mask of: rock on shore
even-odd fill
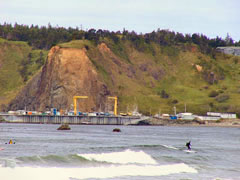
[[[71,130],[70,126],[67,124],[63,124],[56,130]]]
[[[149,124],[150,125],[169,126],[224,126],[229,127],[240,127],[240,119],[222,119],[214,121],[215,120],[202,121],[204,120],[179,120],[181,119],[176,120],[166,119],[150,118],[151,119],[147,120]]]

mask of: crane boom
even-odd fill
[[[74,115],[78,114],[77,113],[77,99],[85,99],[89,97],[87,96],[75,96],[73,97],[74,109]]]

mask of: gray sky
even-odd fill
[[[194,33],[204,34],[212,38],[218,36],[225,38],[228,33],[234,40],[239,41],[240,39],[240,0],[0,0],[0,23],[3,24],[5,22],[14,24],[16,22],[19,24],[47,26],[50,22],[52,26],[77,27],[82,27],[84,30],[92,28],[99,29],[104,29],[112,31],[123,30],[123,28],[130,31],[140,32],[144,33],[151,32],[158,29],[168,29],[177,32],[193,34]]]

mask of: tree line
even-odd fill
[[[47,27],[45,26],[32,25],[30,26],[24,25],[20,25],[16,23],[14,25],[6,23],[0,25],[0,37],[8,40],[21,41],[26,41],[31,46],[37,49],[44,49],[48,50],[53,46],[59,43],[68,42],[72,40],[76,40],[85,39],[92,41],[97,44],[106,37],[112,39],[114,43],[118,43],[120,39],[123,40],[129,40],[135,45],[137,49],[141,50],[144,43],[148,44],[154,42],[162,46],[170,46],[177,45],[181,43],[193,43],[199,46],[200,50],[204,53],[208,54],[212,54],[216,47],[229,46],[240,46],[240,39],[238,42],[234,42],[232,38],[228,34],[225,39],[218,37],[212,39],[202,34],[195,33],[191,35],[192,34],[184,34],[172,31],[159,29],[150,33],[142,34],[138,34],[133,31],[130,32],[124,29],[121,33],[120,31],[115,32],[101,29],[97,30],[93,29],[93,28],[86,31],[81,30],[77,27],[75,28],[53,27],[49,23]]]

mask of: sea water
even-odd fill
[[[71,125],[71,131],[57,131],[59,125],[41,124],[14,124],[0,123],[0,180],[80,180],[84,179],[93,180],[103,179],[112,180],[173,180],[177,179],[182,180],[225,180],[240,180],[240,128],[206,127],[178,127],[156,126],[119,126]],[[186,151],[185,145],[190,139],[192,143],[192,151]],[[113,132],[113,128],[120,128],[122,132]],[[11,138],[15,144],[7,144]]]

